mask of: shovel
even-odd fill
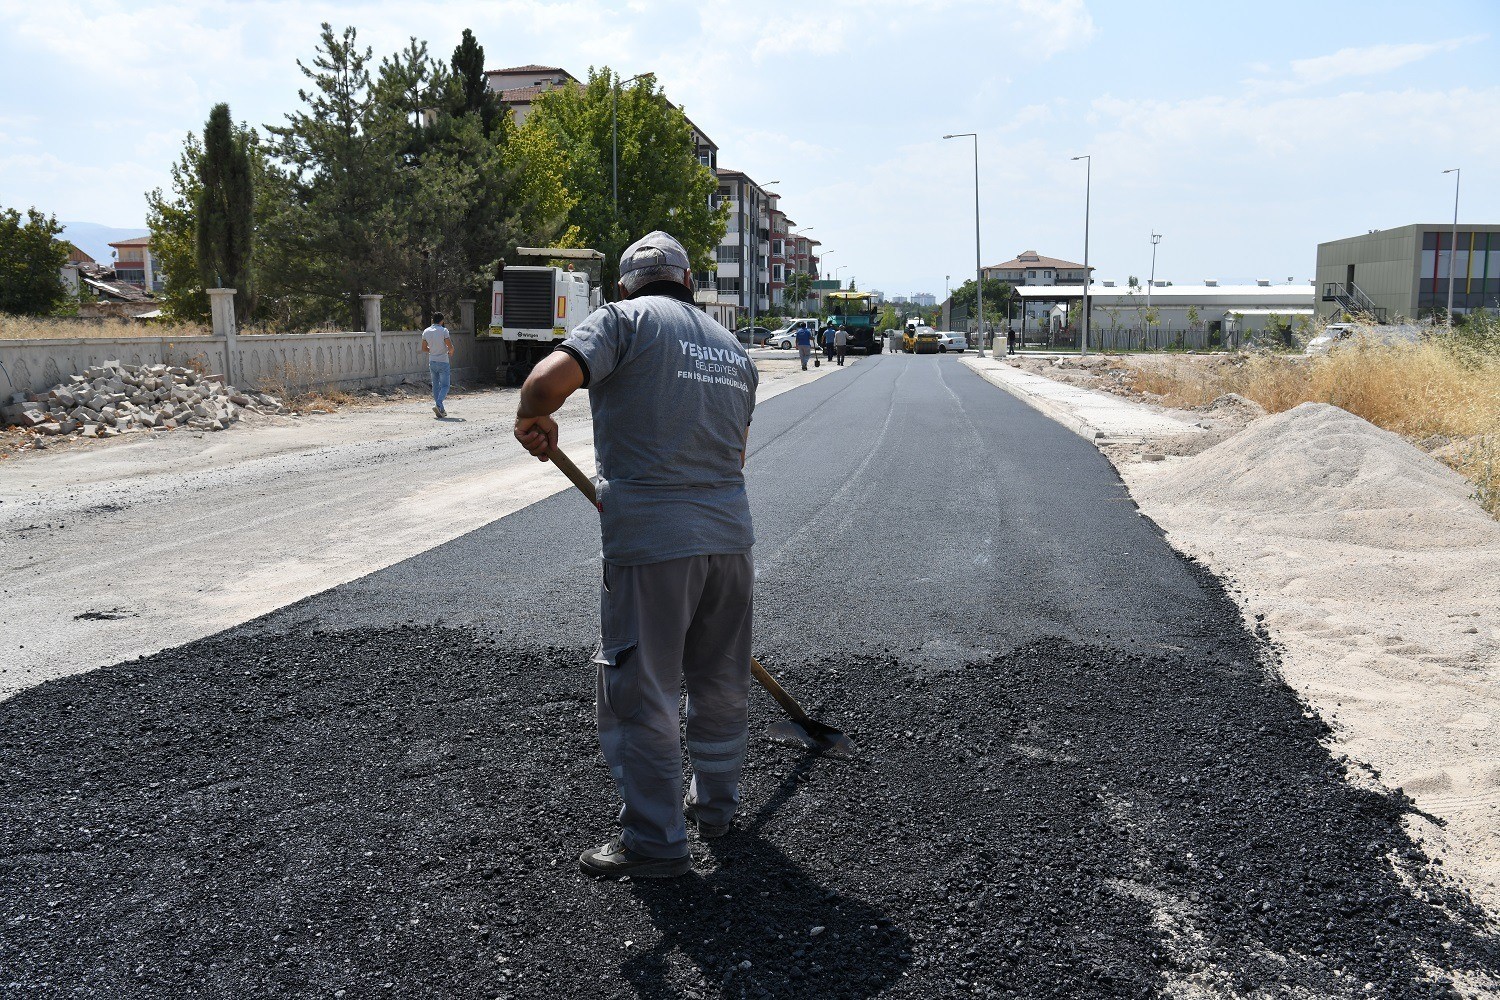
[[[753,677],[772,696],[788,715],[788,719],[772,724],[768,730],[769,737],[776,742],[803,747],[816,752],[842,757],[853,756],[855,748],[850,738],[839,729],[810,717],[800,705],[752,655],[751,668]],[[597,509],[601,509],[594,484],[560,449],[552,448],[547,457],[560,469]]]

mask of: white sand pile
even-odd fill
[[[1445,830],[1418,820],[1419,831],[1485,906],[1500,912],[1500,526],[1472,501],[1472,484],[1403,440],[1335,407],[1311,403],[1253,422],[1245,431],[1194,457],[1120,467],[1134,497],[1177,546],[1240,585],[1245,613],[1265,615],[1265,624],[1286,650],[1284,676],[1336,726],[1340,750],[1378,770],[1385,784],[1403,787],[1424,810],[1449,821]]]

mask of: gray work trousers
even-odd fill
[[[703,822],[729,824],[739,803],[739,782],[746,752],[754,565],[750,554],[690,556],[636,567],[605,565],[601,597],[601,643],[595,656],[598,723],[601,748],[624,804],[619,817],[625,847],[651,857],[674,858],[688,854],[683,801],[679,704],[684,680],[687,688],[687,746],[694,776],[687,796]]]

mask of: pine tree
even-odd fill
[[[465,28],[460,43],[455,49],[451,61],[452,99],[450,105],[454,118],[460,118],[469,115],[479,115],[484,134],[491,135],[502,115],[497,96],[489,89],[484,68],[484,49],[477,41],[471,30]]]
[[[200,278],[205,288],[234,287],[237,315],[247,320],[253,311],[254,301],[251,271],[254,201],[251,161],[244,135],[233,127],[228,104],[214,105],[204,131],[196,206],[197,212],[196,255]]]
[[[360,294],[387,285],[379,266],[389,255],[393,166],[403,152],[398,146],[401,136],[381,121],[369,70],[371,49],[358,47],[356,30],[350,27],[337,34],[324,22],[319,47],[311,68],[298,61],[299,68],[312,83],[311,90],[298,90],[303,109],[285,116],[287,124],[267,128],[278,140],[273,152],[287,166],[291,205],[279,228],[297,239],[295,262],[302,270],[297,283],[317,302],[342,304],[351,329],[363,328]]]

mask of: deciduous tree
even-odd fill
[[[69,244],[58,240],[63,228],[54,217],[45,215],[34,207],[28,209],[24,217],[16,209],[0,209],[0,312],[28,315],[50,315],[62,307],[67,296],[67,290],[62,281],[61,272],[69,257]]]
[[[717,187],[717,177],[696,159],[690,126],[682,112],[666,99],[649,74],[629,88],[617,89],[617,77],[607,68],[590,72],[587,84],[573,84],[539,95],[520,131],[526,149],[552,151],[560,160],[562,185],[573,199],[567,221],[578,241],[605,253],[605,288],[614,290],[619,255],[629,243],[653,230],[665,230],[678,239],[688,252],[696,270],[713,270],[714,252],[724,233],[729,207],[710,207],[710,199]],[[612,190],[612,118],[617,112],[619,193],[617,215]]]

